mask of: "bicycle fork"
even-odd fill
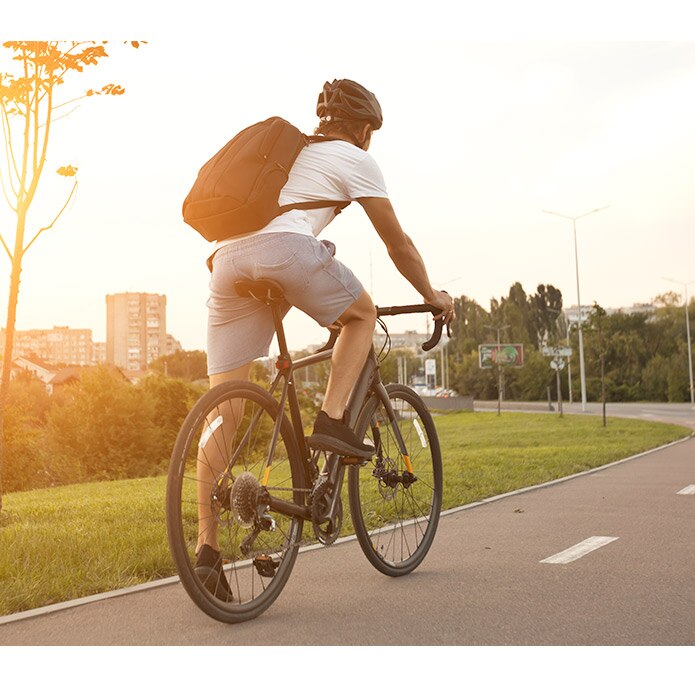
[[[389,421],[393,426],[393,431],[399,451],[406,467],[407,473],[409,475],[403,483],[411,483],[416,479],[413,469],[409,454],[398,425],[398,419],[387,392],[383,384],[379,383],[376,388],[376,394],[386,412]],[[375,427],[378,431],[379,426],[378,421]]]

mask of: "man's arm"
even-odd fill
[[[402,229],[389,199],[371,197],[358,199],[387,248],[388,253],[398,270],[413,286],[422,295],[425,302],[444,310],[442,316],[448,323],[453,317],[453,301],[447,293],[433,289],[426,270],[423,260],[411,239]]]

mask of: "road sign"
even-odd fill
[[[479,345],[479,365],[481,369],[491,368],[497,366],[519,367],[523,366],[523,344],[486,344],[484,345]]]
[[[550,361],[550,365],[552,369],[559,370],[563,370],[565,366],[565,361],[562,359],[554,359]]]
[[[430,358],[425,360],[425,370],[426,386],[430,389],[434,389],[436,384],[436,360]]]
[[[542,349],[542,353],[544,356],[565,357],[570,357],[572,354],[572,348],[566,347],[552,347],[544,346]]]

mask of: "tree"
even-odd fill
[[[118,370],[104,364],[83,370],[79,382],[66,388],[59,400],[54,401],[48,416],[47,427],[51,461],[50,468],[55,481],[68,482],[148,476],[160,472],[165,449],[163,438],[170,423],[176,420],[176,411],[180,411],[178,404],[162,422],[157,422],[157,405],[162,399],[151,386],[143,389],[131,385]],[[178,388],[174,387],[173,393],[178,393]]]
[[[603,427],[606,428],[606,385],[605,362],[608,346],[608,340],[606,336],[607,318],[607,312],[595,301],[587,326],[588,335],[593,335],[596,340],[596,353],[597,351],[600,370],[600,379],[602,410],[602,419]]]
[[[566,329],[565,317],[562,313],[563,301],[561,291],[553,286],[540,284],[535,294],[530,297],[530,301],[532,308],[533,326],[535,333],[536,348],[540,350],[544,343],[555,345],[560,338],[564,336]]]
[[[182,379],[189,382],[207,378],[207,357],[205,352],[200,350],[190,351],[179,350],[172,354],[160,357],[154,360],[149,364],[149,368],[169,377]]]
[[[51,221],[40,227],[31,227],[28,216],[46,165],[48,148],[54,122],[69,115],[77,101],[96,95],[121,95],[125,91],[120,85],[108,84],[97,90],[91,89],[80,95],[67,99],[62,99],[62,90],[68,75],[84,72],[85,67],[94,65],[107,56],[104,42],[84,42],[64,41],[40,42],[10,41],[3,44],[20,66],[17,75],[0,74],[0,118],[3,128],[5,156],[2,160],[6,172],[0,171],[0,182],[6,203],[14,214],[14,242],[11,250],[1,230],[0,241],[11,262],[11,271],[7,313],[5,344],[0,382],[0,436],[4,436],[3,419],[13,358],[12,354],[23,257],[42,233],[53,227],[73,197],[77,187],[77,168],[69,164],[57,168],[57,175],[73,180],[64,202]],[[2,505],[3,440],[0,440],[0,510]],[[140,42],[130,42],[136,49]]]
[[[405,381],[407,383],[410,376],[416,374],[421,364],[414,351],[410,348],[396,348],[390,352],[380,363],[380,374],[384,384],[399,382],[399,365],[402,361],[401,358],[405,358],[406,368],[406,376]]]

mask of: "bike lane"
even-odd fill
[[[301,553],[287,586],[276,603],[259,619],[231,627],[208,618],[192,604],[179,584],[166,585],[0,626],[0,644],[18,645],[167,644],[201,645],[344,644],[408,645],[412,644],[497,645],[626,645],[693,644],[695,640],[695,547],[695,494],[688,489],[695,484],[695,440],[691,439],[593,473],[470,507],[443,517],[432,549],[418,571],[398,579],[382,576],[368,564],[355,540]]]

